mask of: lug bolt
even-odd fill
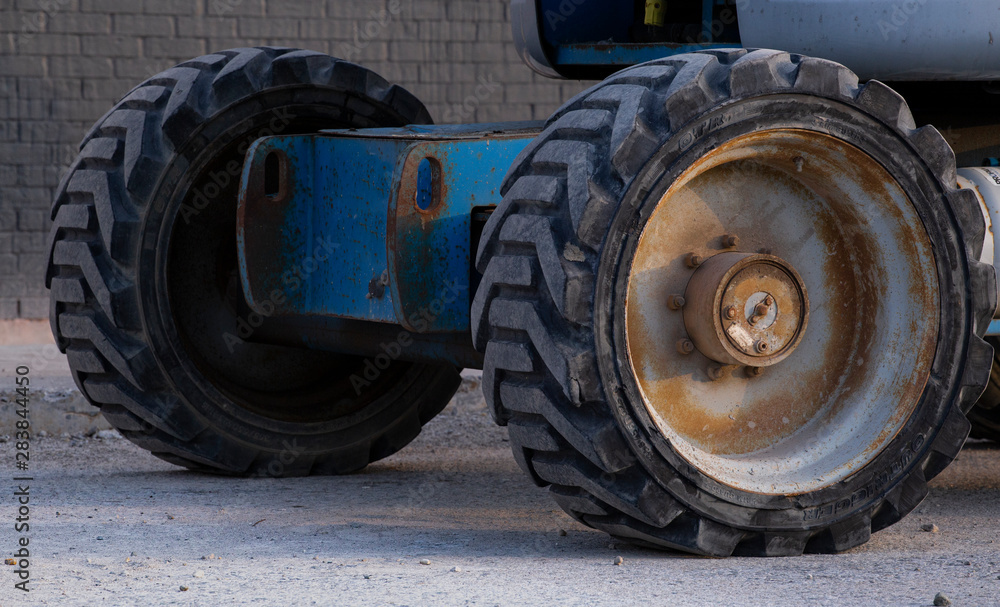
[[[708,377],[713,381],[719,381],[723,376],[724,368],[719,365],[713,365],[707,368],[707,373]]]
[[[689,253],[685,260],[685,264],[690,268],[696,268],[703,263],[703,257],[694,253]]]
[[[740,241],[738,236],[732,234],[728,234],[722,237],[722,242],[723,246],[727,248],[731,248],[738,247]]]
[[[695,346],[691,340],[687,339],[681,339],[676,343],[677,350],[680,354],[685,355],[691,354],[695,350]]]
[[[736,318],[737,314],[737,309],[733,306],[728,306],[725,310],[725,317],[731,320]]]
[[[764,367],[756,367],[748,366],[745,370],[747,377],[751,378],[755,378],[761,376],[764,371]]]
[[[768,343],[762,340],[755,343],[755,350],[759,353],[765,353],[768,349]]]
[[[774,302],[773,296],[767,295],[764,300],[755,305],[753,313],[749,319],[750,324],[754,325],[767,316],[770,310],[770,307]]]
[[[682,308],[686,303],[684,297],[680,295],[670,295],[667,300],[668,307],[672,310],[678,310]]]

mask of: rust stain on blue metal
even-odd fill
[[[400,142],[341,139],[333,150],[321,139],[310,136],[268,137],[250,149],[246,184],[252,193],[243,195],[240,260],[247,303],[261,314],[292,315],[322,315],[392,322],[396,319],[389,296],[369,297],[369,284],[384,274],[388,265],[384,243],[387,220],[386,201],[390,192],[395,159],[401,147]],[[283,153],[289,164],[290,195],[283,201],[271,200],[253,185],[254,173],[262,173],[264,160],[270,153]]]
[[[260,314],[350,318],[400,324],[418,333],[467,331],[469,326],[472,207],[499,203],[499,184],[514,158],[537,133],[537,125],[514,124],[329,131],[322,134],[265,138],[253,144],[244,170],[238,221],[239,262],[246,300]],[[281,193],[268,196],[264,177],[266,160],[271,153],[283,158]]]
[[[472,206],[496,204],[500,201],[500,185],[507,168],[531,138],[521,138],[418,142],[409,147],[403,162],[398,191],[390,217],[388,243],[390,254],[390,283],[399,323],[415,332],[469,330],[470,287],[470,270],[474,253],[470,248]],[[495,170],[497,166],[503,167],[502,173]]]

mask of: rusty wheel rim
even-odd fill
[[[892,175],[863,151],[829,135],[799,129],[776,129],[749,134],[730,141],[698,160],[666,191],[647,219],[629,270],[625,306],[625,337],[630,365],[646,409],[671,448],[703,474],[735,489],[764,494],[800,494],[829,486],[860,470],[892,440],[917,406],[930,372],[939,328],[939,289],[932,248],[914,207]],[[733,325],[752,328],[781,325],[781,334],[769,342],[759,336],[747,344],[724,333]],[[770,279],[767,288],[752,288]]]

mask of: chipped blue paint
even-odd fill
[[[415,333],[468,331],[473,253],[471,249],[472,208],[499,204],[501,180],[517,155],[538,132],[540,123],[328,131],[310,135],[269,137],[256,141],[248,152],[241,188],[238,228],[239,264],[245,298],[255,312],[276,316],[345,318],[398,324]],[[286,194],[278,199],[262,194],[264,158],[276,152],[285,158]]]

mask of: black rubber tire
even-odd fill
[[[485,352],[483,390],[495,421],[508,426],[515,459],[537,485],[547,486],[558,504],[576,520],[627,541],[702,554],[770,556],[845,550],[866,542],[871,533],[901,519],[925,497],[928,482],[955,458],[970,431],[965,414],[985,387],[994,351],[982,338],[995,302],[993,269],[977,261],[985,229],[975,199],[956,189],[954,154],[934,127],[916,128],[902,98],[878,81],[860,87],[856,76],[839,64],[775,51],[733,50],[685,54],[623,70],[563,105],[511,169],[502,188],[503,199],[484,229],[476,264],[484,277],[474,299],[472,331],[476,347]],[[798,116],[796,126],[839,136],[850,116],[882,135],[901,160],[888,159],[891,173],[926,187],[919,212],[930,216],[942,292],[942,329],[933,371],[940,398],[926,393],[899,435],[861,471],[830,487],[797,496],[768,496],[722,487],[674,454],[622,377],[631,373],[616,322],[629,258],[622,252],[638,235],[659,193],[697,157],[739,133],[781,126],[785,110]]]
[[[281,476],[353,472],[400,449],[417,436],[423,424],[443,409],[462,381],[453,366],[393,362],[370,387],[356,392],[347,378],[364,363],[361,358],[302,349],[226,341],[225,337],[240,335],[238,322],[247,315],[236,273],[236,195],[245,146],[262,135],[314,132],[322,128],[379,127],[431,122],[428,112],[414,96],[362,67],[312,51],[263,47],[229,50],[193,59],[150,78],[127,94],[84,137],[80,153],[56,192],[46,285],[51,289],[50,321],[59,348],[66,353],[77,385],[125,437],[164,460],[189,468],[219,473]]]
[[[970,438],[985,439],[1000,442],[1000,356],[994,359],[988,384],[983,394],[968,415],[971,425]],[[988,342],[997,350],[1000,345],[1000,340],[993,338],[988,338]]]

